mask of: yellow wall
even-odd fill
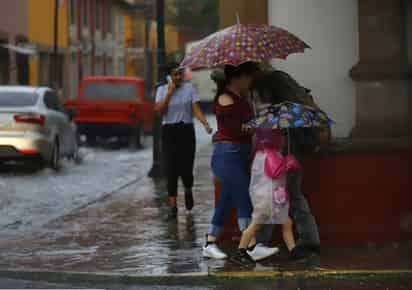
[[[178,33],[176,27],[171,25],[165,25],[165,43],[166,53],[169,54],[176,52],[179,48],[178,45]],[[150,32],[150,47],[153,51],[157,49],[157,33],[156,29],[152,29]]]
[[[124,36],[125,46],[128,47],[132,47],[133,45],[134,34],[133,29],[133,23],[132,18],[130,15],[126,15],[122,18],[124,18],[124,31],[125,35]]]
[[[52,47],[54,38],[54,0],[28,0],[28,34],[29,40],[33,43],[45,46]],[[59,9],[59,47],[64,48],[68,48],[68,10],[67,8],[68,0],[66,0],[64,6]]]
[[[178,33],[175,26],[167,25],[165,27],[165,32],[166,52],[169,53],[167,54],[172,53],[177,52],[179,48],[178,37]]]
[[[31,86],[35,86],[39,85],[39,76],[38,72],[39,68],[39,62],[37,57],[30,57],[29,62],[29,72],[30,78],[29,83]]]
[[[133,46],[134,39],[133,22],[132,17],[129,15],[125,15],[124,18],[124,34],[125,47],[128,48],[132,48]],[[127,56],[126,68],[126,72],[127,76],[135,76],[136,74],[136,64],[135,60],[131,57]]]

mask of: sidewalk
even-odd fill
[[[412,243],[380,246],[373,245],[343,248],[322,247],[321,268],[308,271],[289,262],[285,251],[259,264],[253,269],[243,269],[227,261],[208,261],[201,258],[201,249],[213,210],[214,200],[214,192],[209,164],[212,146],[202,147],[197,156],[195,199],[196,204],[192,215],[185,214],[182,197],[179,201],[180,209],[177,221],[170,221],[167,217],[167,198],[162,184],[154,184],[151,179],[146,178],[104,199],[77,209],[71,213],[49,223],[41,233],[26,236],[17,240],[0,240],[0,275],[22,278],[35,276],[54,277],[61,275],[83,278],[96,279],[127,277],[131,279],[142,277],[150,278],[163,277],[171,278],[215,276],[213,277],[249,277],[310,276],[371,275],[412,275]],[[225,249],[231,253],[236,245],[225,245]]]

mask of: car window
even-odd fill
[[[137,85],[134,83],[110,83],[100,82],[98,83],[89,83],[85,86],[84,91],[84,96],[86,99],[101,100],[137,100]]]
[[[45,93],[44,100],[45,104],[48,109],[64,113],[65,111],[63,106],[59,100],[55,92],[53,91],[48,91]]]
[[[35,93],[23,92],[19,92],[4,91],[0,92],[0,107],[24,107],[33,106],[37,103],[39,96]]]

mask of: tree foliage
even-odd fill
[[[219,18],[219,0],[166,0],[166,22],[177,27],[180,29],[184,29],[196,31],[206,35],[218,30]]]

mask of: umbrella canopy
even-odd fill
[[[182,67],[187,67],[193,69],[198,69],[208,67],[214,67],[227,64],[237,66],[245,62],[267,62],[274,58],[286,59],[288,55],[295,53],[303,53],[306,48],[310,48],[307,44],[291,33],[283,29],[274,26],[264,25],[247,25],[237,24],[215,33],[202,40],[190,50],[181,64]]]
[[[258,116],[250,121],[247,125],[253,128],[260,128],[283,129],[303,127],[320,127],[329,126],[336,123],[328,117],[326,113],[320,110],[301,104],[289,102],[285,102],[280,104],[270,106],[260,112]]]

